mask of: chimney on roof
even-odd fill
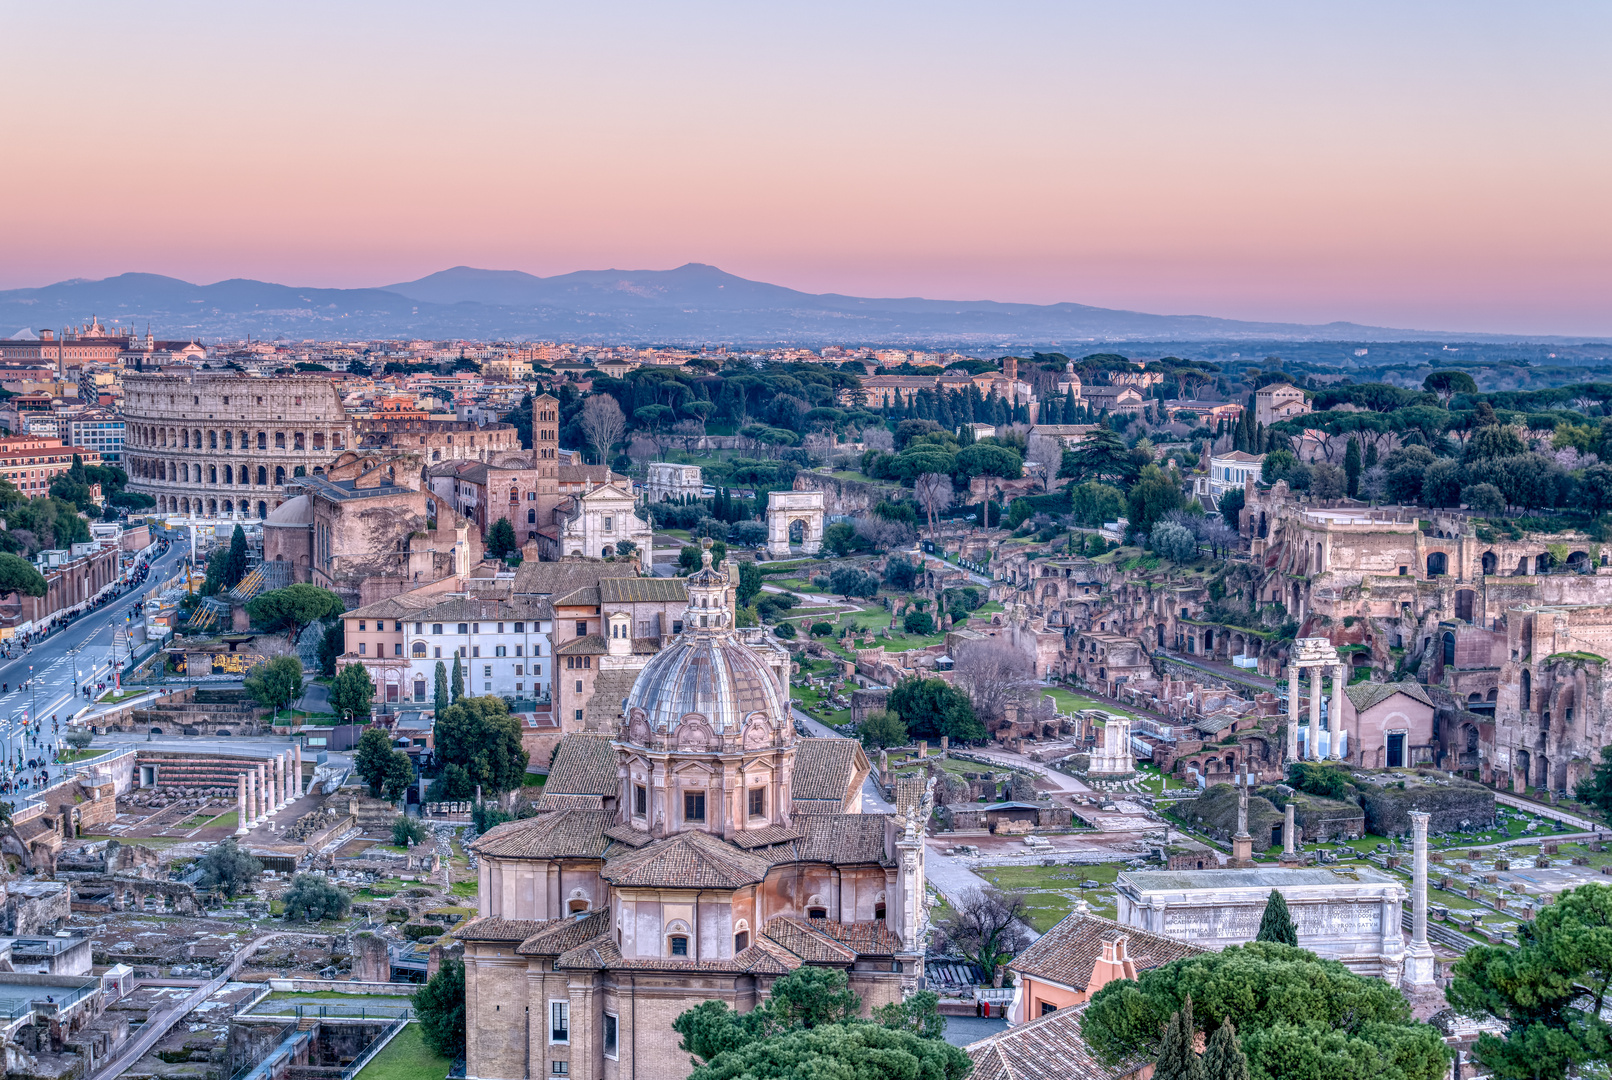
[[[1137,974],[1134,962],[1127,955],[1127,937],[1121,933],[1103,941],[1101,958],[1095,962],[1087,988],[1088,994],[1095,994],[1102,986],[1117,979],[1136,979]]]

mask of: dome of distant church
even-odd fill
[[[762,712],[770,722],[788,725],[790,715],[775,678],[763,659],[728,629],[696,629],[685,631],[674,643],[651,659],[636,679],[624,707],[629,723],[641,709],[652,733],[662,738],[675,732],[688,714],[704,716],[713,734],[723,738],[737,736],[750,716]]]

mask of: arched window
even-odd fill
[[[1531,672],[1525,667],[1521,672],[1520,683],[1520,708],[1525,711],[1531,709]]]
[[[227,430],[223,432],[223,449],[228,450],[233,449],[233,433]]]
[[[1484,553],[1481,559],[1481,566],[1483,575],[1490,576],[1497,574],[1498,570],[1498,558],[1492,551]]]
[[[276,466],[274,483],[277,486],[283,485],[285,481],[285,470],[284,466]]]
[[[807,909],[807,915],[808,919],[827,919],[827,910],[823,907],[811,907]]]
[[[1447,631],[1442,635],[1443,657],[1443,662],[1448,665],[1453,665],[1455,661],[1455,635],[1451,631]]]
[[[216,430],[209,430],[207,434],[208,436],[208,445],[209,449],[218,449],[218,434]]]
[[[740,930],[735,933],[734,940],[734,950],[735,954],[742,952],[749,947],[750,937],[748,930]]]
[[[286,449],[285,433],[282,431],[277,431],[274,435],[274,444],[276,449]]]
[[[305,432],[299,432],[294,433],[294,449],[298,451],[305,450]]]
[[[209,464],[208,469],[208,483],[211,484],[216,485],[218,481],[217,467]]]
[[[427,656],[427,645],[422,641],[415,641],[411,647],[413,657],[423,658]]]
[[[267,441],[267,433],[260,430],[257,434],[257,448],[261,450],[268,448]]]
[[[1430,578],[1447,574],[1447,556],[1442,552],[1433,552],[1427,556],[1427,574]]]
[[[267,486],[267,472],[265,466],[260,465],[257,469],[257,484],[263,486]]]

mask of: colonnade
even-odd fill
[[[1347,678],[1347,670],[1335,648],[1327,638],[1304,638],[1296,641],[1294,657],[1289,666],[1289,701],[1287,743],[1287,761],[1300,761],[1298,741],[1301,678],[1305,668],[1310,672],[1309,714],[1308,731],[1304,756],[1311,760],[1344,760],[1344,739],[1342,729],[1343,691]],[[1329,668],[1333,678],[1332,697],[1328,712],[1330,738],[1326,755],[1320,750],[1322,679]]]
[[[238,813],[237,835],[244,835],[303,795],[301,743],[251,766],[238,775],[237,805]]]

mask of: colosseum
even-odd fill
[[[408,449],[430,460],[483,459],[491,453],[521,449],[516,429],[507,423],[480,427],[463,420],[354,419],[344,408],[334,380],[312,372],[265,379],[236,372],[188,371],[125,374],[126,463],[130,489],[155,497],[157,513],[219,520],[265,518],[288,497],[287,485],[297,477],[322,475],[337,454],[360,447]]]

